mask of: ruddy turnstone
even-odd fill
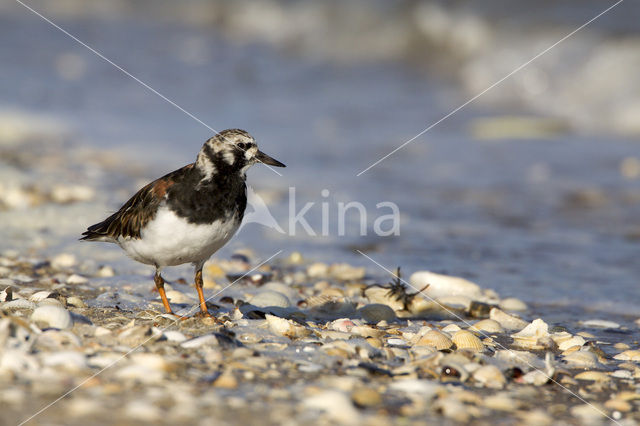
[[[154,281],[167,313],[173,314],[164,289],[164,280],[161,274],[163,267],[191,263],[195,266],[195,284],[200,304],[201,315],[209,315],[204,298],[202,273],[203,265],[210,256],[227,243],[240,226],[246,205],[246,172],[251,165],[260,162],[271,166],[286,167],[282,163],[259,151],[253,137],[244,130],[230,129],[221,132],[205,142],[195,161],[152,182],[142,188],[116,212],[103,221],[89,227],[80,240],[113,242],[117,244],[134,260],[155,266]]]

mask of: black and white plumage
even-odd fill
[[[205,142],[195,161],[150,183],[141,189],[116,212],[103,221],[89,227],[80,240],[113,242],[117,244],[134,260],[155,266],[156,271],[154,280],[167,312],[172,313],[164,289],[164,282],[161,273],[163,267],[191,263],[195,265],[195,282],[202,314],[208,314],[203,294],[202,268],[206,260],[229,241],[241,224],[247,202],[246,191],[246,172],[249,167],[258,162],[273,166],[281,167],[285,165],[258,150],[255,140],[248,132],[237,129],[229,129],[221,132]]]

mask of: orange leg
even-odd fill
[[[202,269],[198,269],[195,274],[195,283],[200,305],[200,315],[211,316],[208,311],[206,304],[206,299],[205,301],[203,290],[203,286]]]
[[[154,277],[154,281],[159,294],[166,312],[169,314],[177,316],[180,319],[186,319],[186,317],[182,317],[175,314],[173,312],[166,296],[166,293],[164,289],[164,280],[161,275],[157,270]]]

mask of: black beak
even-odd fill
[[[277,167],[287,167],[282,163],[278,161],[266,154],[261,151],[258,151],[257,155],[255,157],[258,161],[264,164]]]

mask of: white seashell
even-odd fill
[[[174,290],[166,290],[166,295],[169,300],[171,304],[193,304],[195,301],[195,299],[191,297],[180,291]]]
[[[63,329],[71,328],[73,325],[73,321],[70,313],[64,308],[60,306],[48,305],[40,306],[35,309],[31,316],[31,320],[34,322],[38,322],[46,324],[50,327],[54,328]]]
[[[372,324],[376,324],[382,321],[386,321],[388,323],[396,320],[396,316],[394,310],[387,305],[383,304],[370,304],[366,305],[359,309],[359,313],[366,322]]]
[[[551,347],[552,341],[548,332],[548,325],[541,319],[536,319],[519,332],[510,336],[514,339],[514,344],[521,347],[535,350],[539,350]]]
[[[168,341],[177,342],[183,342],[187,340],[186,336],[182,333],[176,330],[166,330],[162,333]]]
[[[61,351],[57,352],[48,352],[43,354],[42,359],[43,365],[50,367],[58,367],[70,370],[80,370],[87,367],[87,363],[85,355],[83,353],[75,351]]]
[[[502,372],[494,365],[485,365],[475,370],[472,375],[473,379],[482,384],[486,387],[494,389],[499,389],[503,388],[506,383],[506,379]]]
[[[521,330],[529,324],[527,322],[513,315],[508,314],[498,308],[491,309],[489,317],[494,320],[498,322],[503,327],[508,330]]]
[[[596,368],[599,364],[597,356],[594,353],[587,350],[579,350],[563,356],[563,360],[567,363],[569,367],[574,368]]]
[[[331,322],[328,326],[328,328],[335,331],[344,332],[350,332],[356,325],[353,321],[347,318],[343,318]]]
[[[283,293],[271,290],[262,291],[254,296],[250,301],[251,304],[258,307],[274,307],[287,308],[291,306],[291,303],[288,297]]]
[[[305,399],[303,403],[306,408],[314,410],[322,410],[331,421],[341,424],[358,424],[362,418],[354,406],[350,398],[345,393],[335,390],[327,390],[320,393],[315,394]]]
[[[408,344],[406,341],[400,338],[390,338],[387,340],[387,344],[391,346],[407,346]]]
[[[551,378],[551,376],[541,370],[534,370],[529,372],[522,377],[522,381],[527,384],[531,384],[535,386],[542,386],[548,383]]]
[[[476,331],[488,333],[493,334],[500,333],[504,332],[504,328],[497,321],[490,319],[485,319],[479,321],[475,323],[471,326],[469,328],[470,331]]]
[[[111,277],[115,276],[115,271],[111,266],[107,265],[100,267],[97,272],[97,276],[100,277]]]
[[[404,379],[406,380],[399,379],[392,382],[389,387],[391,390],[396,391],[404,392],[409,398],[413,399],[430,400],[441,389],[441,385],[439,383],[426,380],[416,379]]]
[[[11,301],[13,297],[13,287],[9,284],[4,290],[0,291],[0,302]],[[4,284],[0,284],[2,286],[4,286]]]
[[[620,324],[616,323],[616,322],[598,319],[593,319],[591,320],[581,321],[580,324],[586,327],[595,328],[608,328],[615,329],[620,328]]]
[[[48,329],[36,336],[35,346],[42,349],[43,348],[51,350],[60,350],[66,348],[80,347],[82,343],[80,339],[74,334],[68,331],[52,329]]]
[[[298,324],[293,321],[278,317],[273,315],[267,314],[266,316],[266,320],[269,327],[274,333],[279,335],[288,337],[293,338],[305,337],[311,334],[311,330],[310,330],[305,327]]]
[[[469,331],[465,330],[460,330],[453,335],[452,340],[456,345],[458,349],[466,349],[474,351],[481,351],[484,349],[484,345],[481,340]]]
[[[515,298],[507,298],[500,301],[499,306],[502,309],[506,311],[527,311],[527,305],[519,299]]]
[[[180,344],[181,347],[186,348],[197,348],[201,346],[206,345],[214,346],[218,344],[218,340],[216,336],[212,334],[208,334],[200,336],[185,341]]]
[[[453,346],[453,342],[448,336],[441,332],[437,330],[430,330],[421,337],[416,344],[418,346],[432,346],[439,350],[445,350],[450,348]]]
[[[308,266],[307,271],[307,275],[311,278],[323,278],[328,276],[329,271],[329,267],[327,264],[318,262],[312,264]]]
[[[449,324],[443,328],[442,329],[441,331],[451,334],[452,334],[458,331],[463,330],[456,324]]]
[[[37,307],[44,306],[53,306],[64,307],[62,303],[59,300],[51,298],[46,298],[41,300],[41,301],[37,303]]]
[[[475,300],[482,297],[481,288],[476,284],[470,281],[460,277],[450,276],[438,274],[428,271],[418,271],[411,275],[410,280],[411,285],[418,289],[422,289],[428,285],[428,287],[422,292],[429,297],[435,299],[448,296],[463,296]]]
[[[73,267],[77,262],[77,258],[72,254],[66,253],[62,253],[55,256],[51,261],[51,265],[53,268],[58,270],[63,269],[67,269]]]
[[[29,296],[29,300],[35,303],[37,303],[47,298],[48,298],[51,293],[52,292],[46,291],[39,291]]]
[[[558,350],[564,351],[575,346],[583,346],[586,342],[586,341],[583,337],[579,336],[574,336],[567,340],[562,341],[558,346]]]
[[[472,301],[472,299],[468,297],[460,295],[451,295],[437,298],[436,302],[444,306],[444,307],[456,310],[462,310],[469,311]]]
[[[626,350],[614,356],[613,358],[617,360],[630,361],[640,361],[640,350]]]
[[[364,267],[355,267],[347,263],[338,263],[336,264],[332,264],[329,268],[329,275],[334,278],[343,281],[353,281],[362,279],[365,275],[366,271]]]
[[[28,300],[24,299],[14,299],[10,301],[5,302],[0,305],[0,309],[5,312],[11,312],[19,310],[31,310],[35,309],[36,305],[32,302]]]
[[[88,283],[89,280],[85,277],[81,276],[77,274],[73,274],[67,278],[66,283],[72,285],[79,285]]]

